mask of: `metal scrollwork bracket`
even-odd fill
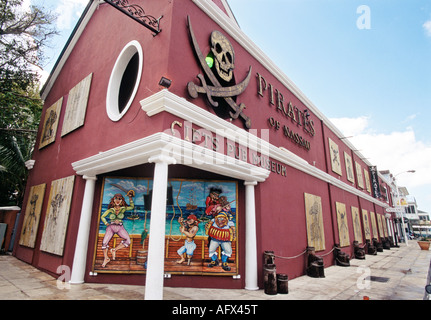
[[[145,13],[144,9],[140,6],[135,4],[129,4],[129,0],[104,0],[104,1],[123,13],[150,30],[154,33],[153,36],[157,35],[162,31],[160,28],[160,21],[163,17],[163,15],[157,19],[154,17]]]

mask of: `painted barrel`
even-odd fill
[[[136,263],[139,265],[144,265],[147,259],[147,250],[138,250],[137,252],[136,259]]]

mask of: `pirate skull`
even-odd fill
[[[223,34],[218,31],[213,31],[211,35],[211,43],[212,47],[211,49],[213,54],[215,58],[215,66],[219,77],[227,82],[231,81],[233,75],[234,65],[234,50],[231,44],[227,38]]]

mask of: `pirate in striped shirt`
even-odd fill
[[[234,241],[236,237],[235,228],[234,222],[230,220],[228,215],[226,212],[222,211],[209,222],[206,229],[210,241],[209,246],[209,256],[211,260],[207,267],[213,267],[219,264],[217,252],[217,248],[221,247],[222,251],[222,257],[221,255],[222,265],[222,269],[226,271],[230,271],[231,269],[228,264],[228,260],[232,255],[232,241]]]

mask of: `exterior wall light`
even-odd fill
[[[173,81],[164,77],[162,77],[159,82],[159,85],[166,88],[167,89],[171,86],[172,82]]]

